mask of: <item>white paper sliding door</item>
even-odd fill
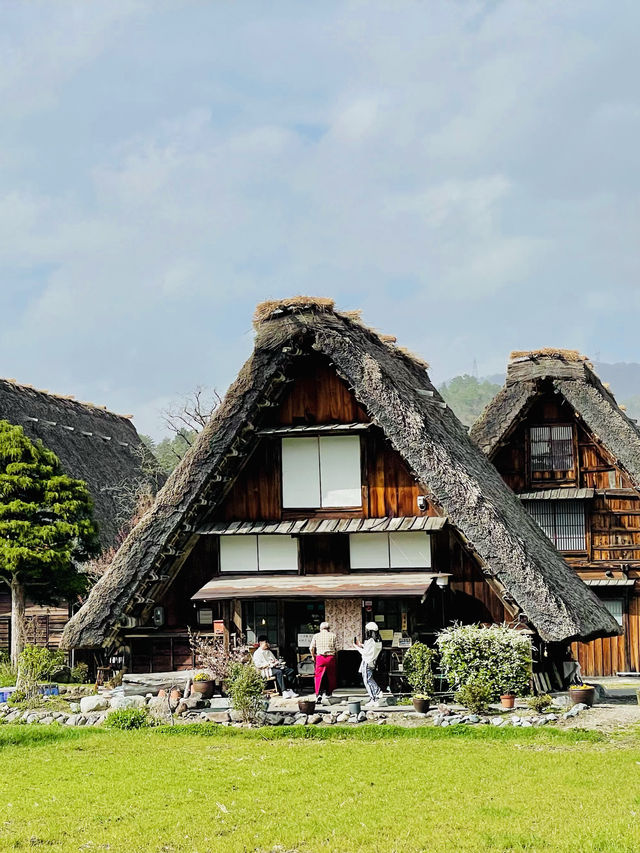
[[[254,572],[258,570],[258,559],[257,536],[253,535],[242,535],[238,536],[220,536],[220,571],[240,573]]]
[[[389,542],[387,533],[364,533],[362,534],[354,534],[349,537],[350,545],[350,565],[352,569],[389,569]]]
[[[320,472],[318,446],[318,438],[283,438],[282,443],[282,492],[283,508],[314,508],[320,506]]]
[[[284,535],[258,535],[258,563],[260,571],[298,571],[298,540],[290,536]]]
[[[361,477],[360,439],[356,436],[335,436],[319,438],[321,483],[321,507],[341,507],[362,506]]]
[[[424,532],[389,533],[390,547],[390,568],[394,569],[401,568],[429,568],[431,564],[430,536]]]

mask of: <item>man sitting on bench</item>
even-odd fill
[[[288,667],[284,661],[278,660],[271,650],[266,635],[262,635],[258,637],[259,646],[253,654],[253,662],[256,668],[264,678],[274,678],[279,692],[283,698],[295,698],[298,694],[293,691],[291,687],[295,682],[295,672],[292,668]]]

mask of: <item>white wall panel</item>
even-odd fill
[[[360,439],[356,436],[333,436],[320,438],[321,501],[323,507],[349,507],[362,505]]]
[[[282,443],[282,490],[283,508],[317,508],[321,506],[320,499],[320,482],[318,438],[283,438]]]

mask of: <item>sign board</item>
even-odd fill
[[[297,646],[304,648],[309,648],[314,635],[311,633],[299,633],[297,636]]]

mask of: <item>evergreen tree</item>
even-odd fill
[[[444,399],[464,425],[471,426],[480,415],[486,406],[502,387],[487,380],[480,380],[473,376],[465,374],[453,378],[447,383],[443,383],[438,389]]]
[[[10,587],[12,602],[11,659],[15,664],[23,643],[22,630],[26,597],[37,604],[55,604],[85,590],[88,578],[78,571],[78,564],[98,552],[97,530],[92,518],[92,502],[85,484],[62,473],[59,459],[39,441],[32,442],[21,428],[0,420],[0,579]]]

